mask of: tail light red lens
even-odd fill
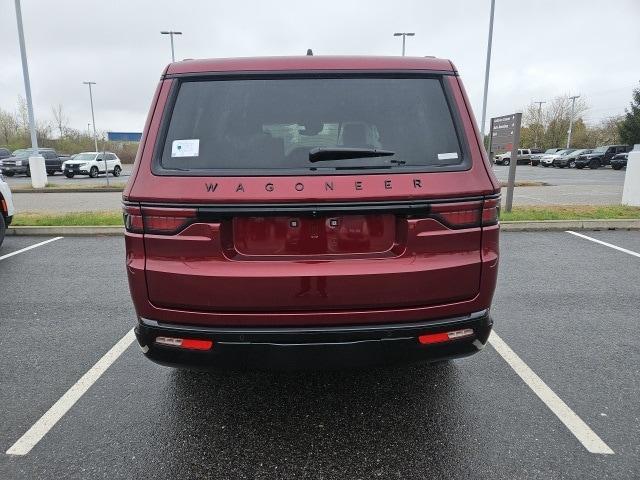
[[[479,201],[436,204],[432,205],[429,217],[436,219],[448,227],[456,229],[477,227],[482,226],[495,225],[498,221],[499,213],[500,197],[496,198]]]
[[[481,212],[482,201],[474,201],[472,202],[464,202],[440,204],[434,204],[431,208],[430,216],[438,220],[445,225],[451,228],[470,228],[480,226]]]
[[[162,208],[146,207],[124,206],[124,215],[125,227],[129,232],[136,233],[142,233],[164,235],[170,235],[178,233],[188,225],[193,222],[196,217],[197,213],[196,209],[182,208]]]

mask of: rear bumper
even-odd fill
[[[138,342],[146,356],[153,361],[163,365],[199,369],[222,368],[238,369],[249,368],[338,368],[440,360],[468,356],[484,348],[492,327],[492,321],[486,309],[466,316],[412,323],[331,327],[273,328],[247,328],[187,326],[166,324],[141,318],[135,330]],[[159,336],[210,340],[215,343],[209,351],[188,350],[177,347],[157,345],[154,339]],[[419,335],[452,331],[472,328],[474,335],[437,344],[421,345],[418,340]]]

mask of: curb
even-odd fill
[[[124,233],[124,227],[120,226],[14,226],[16,227],[9,226],[6,231],[6,235],[27,236],[31,235],[34,236],[122,236]]]
[[[558,220],[536,221],[501,221],[501,230],[511,232],[560,231],[571,230],[640,230],[640,219],[617,219],[613,220]],[[9,226],[6,231],[7,235],[23,236],[27,235],[38,236],[122,236],[125,229],[121,226],[19,226],[13,227]]]
[[[62,188],[26,189],[16,189],[12,190],[12,194],[22,194],[45,193],[85,193],[108,192],[118,192],[122,193],[125,188],[108,187],[110,188]]]
[[[506,221],[500,222],[502,231],[554,231],[577,230],[640,230],[640,219],[617,219],[599,220],[556,220],[534,221]]]

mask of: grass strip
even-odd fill
[[[501,210],[501,221],[532,221],[555,220],[581,220],[596,219],[600,220],[613,219],[640,219],[640,207],[634,207],[615,205],[596,206],[592,205],[566,205],[562,206],[524,206],[514,207],[511,213]],[[122,213],[118,210],[113,211],[101,211],[58,213],[21,212],[15,215],[12,226],[123,226]]]

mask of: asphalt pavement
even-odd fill
[[[567,233],[503,233],[500,277],[492,311],[496,332],[520,358],[614,453],[590,453],[574,431],[567,427],[492,345],[472,357],[442,364],[339,371],[196,373],[157,366],[145,359],[135,343],[119,356],[26,455],[5,454],[93,365],[127,334],[136,321],[125,277],[123,238],[61,238],[11,256],[7,256],[48,239],[9,236],[0,250],[0,347],[2,362],[0,375],[0,479],[65,478],[305,478],[342,479],[361,478],[632,479],[640,477],[640,349],[637,343],[637,313],[640,306],[640,257]],[[589,237],[640,254],[640,235],[636,232],[585,232]]]

